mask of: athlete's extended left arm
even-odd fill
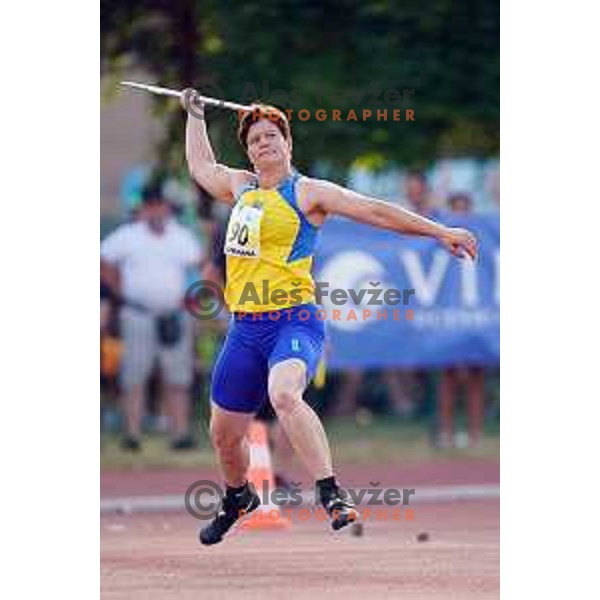
[[[398,233],[431,237],[437,239],[455,256],[463,258],[465,253],[475,260],[477,253],[477,241],[474,235],[468,230],[457,228],[450,228],[395,205],[373,198],[365,196],[329,182],[313,180],[308,196],[314,198],[314,207],[328,215],[341,215],[362,223],[369,224],[379,228],[391,230]]]

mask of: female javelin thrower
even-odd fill
[[[357,518],[357,511],[349,499],[341,496],[334,472],[327,438],[319,418],[303,400],[303,393],[316,368],[323,349],[324,325],[316,316],[315,293],[311,270],[318,230],[328,215],[338,215],[402,234],[428,236],[437,239],[455,256],[476,256],[476,238],[466,230],[446,227],[398,207],[354,192],[329,182],[299,175],[292,167],[292,137],[287,119],[281,111],[265,105],[245,114],[240,121],[238,136],[253,167],[253,172],[231,168],[217,163],[210,144],[200,104],[193,90],[185,90],[182,103],[193,102],[200,114],[188,114],[186,130],[186,157],[191,176],[215,198],[232,206],[224,250],[227,268],[225,299],[232,314],[227,338],[214,367],[212,379],[211,439],[219,460],[226,484],[226,492],[217,516],[200,532],[200,542],[208,545],[218,543],[241,515],[259,507],[260,499],[247,480],[249,457],[245,436],[251,421],[263,402],[269,399],[293,447],[307,471],[314,478],[321,502],[330,517],[333,529],[338,530]],[[266,304],[262,292],[266,284],[270,295]]]

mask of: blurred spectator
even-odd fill
[[[470,196],[464,193],[459,193],[451,195],[448,201],[448,205],[451,212],[455,214],[471,214],[473,206],[472,200]]]
[[[486,177],[486,188],[488,193],[492,200],[494,210],[498,211],[500,208],[500,178],[499,167],[488,170]]]
[[[110,288],[101,282],[100,293],[100,378],[101,400],[101,426],[110,425],[119,419],[116,411],[118,394],[117,379],[122,350],[122,346],[118,334],[118,326],[116,322]]]
[[[122,447],[137,451],[140,447],[141,422],[144,410],[144,389],[157,358],[160,362],[166,405],[172,420],[172,449],[185,449],[194,446],[189,429],[189,389],[193,375],[193,330],[191,318],[183,308],[187,270],[200,265],[201,250],[192,233],[172,218],[170,205],[166,201],[159,186],[152,185],[144,190],[138,221],[119,226],[101,245],[101,278],[121,304],[120,317],[120,328],[123,344],[121,371],[121,386],[124,393],[124,409],[127,425]]]
[[[216,283],[223,288],[225,286],[226,272],[226,258],[224,252],[224,247],[228,221],[224,219],[219,219],[214,221],[211,231],[210,256],[205,265],[203,273],[204,278]]]
[[[196,351],[199,359],[198,364],[202,380],[203,393],[201,395],[206,405],[210,405],[210,384],[212,367],[217,357],[219,349],[226,334],[229,316],[227,309],[224,305],[219,314],[211,319],[197,321],[196,326],[198,331]],[[223,250],[227,224],[227,220],[223,219],[212,220],[213,212],[203,215],[199,210],[199,215],[203,222],[203,228],[208,234],[209,239],[207,259],[204,263],[201,275],[202,280],[213,282],[222,289],[224,288],[226,272],[226,260]]]
[[[109,286],[102,282],[101,281],[100,290],[100,331],[101,335],[107,331],[110,323],[112,302],[111,301],[111,290]]]
[[[423,371],[412,371],[396,369],[385,369],[380,372],[380,377],[388,392],[388,403],[393,415],[405,418],[413,416],[416,411],[417,399],[426,395],[426,390],[430,388],[427,373]],[[409,170],[404,178],[404,195],[403,202],[408,209],[422,216],[437,219],[439,215],[424,172],[420,170]],[[357,369],[352,369],[344,372],[334,405],[330,412],[331,416],[348,416],[357,412],[361,387],[365,378],[365,373]],[[423,408],[422,413],[431,412]],[[429,404],[435,404],[432,399]]]
[[[407,372],[401,370],[388,368],[376,372],[376,380],[381,381],[387,393],[387,412],[395,417],[408,418],[413,417],[415,410],[415,405],[412,382]],[[369,380],[365,371],[358,369],[349,369],[344,371],[334,400],[334,404],[328,412],[331,417],[339,417],[356,416],[361,406],[360,399],[370,395],[366,392],[365,387],[371,387],[374,382]]]
[[[435,199],[431,193],[425,173],[420,170],[409,170],[404,179],[404,183],[405,203],[408,209],[422,216],[429,218],[437,219],[439,216]]]
[[[466,389],[469,436],[469,444],[474,447],[479,443],[482,433],[484,410],[484,373],[483,368],[469,365],[458,365],[443,370],[438,397],[439,402],[438,411],[439,419],[438,446],[443,447],[451,447],[454,443],[454,409],[456,404],[458,392],[461,385]],[[473,203],[471,197],[464,193],[458,193],[451,196],[448,200],[448,207],[454,214],[469,214],[472,210]]]
[[[420,416],[429,417],[435,412],[435,374],[432,370],[418,369],[416,370],[405,370],[397,371],[397,377],[399,381],[399,386],[408,398],[405,402],[415,411],[418,403]],[[424,217],[439,220],[441,217],[437,201],[432,192],[426,175],[423,170],[413,169],[408,172],[404,181],[405,202],[408,209]]]

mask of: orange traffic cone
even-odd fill
[[[271,495],[275,487],[274,478],[268,441],[267,427],[263,422],[253,421],[250,426],[247,436],[250,455],[250,463],[248,479],[254,486],[263,501],[265,488],[268,490],[268,501],[253,512],[239,525],[243,529],[284,529],[290,526],[290,518],[283,514],[279,507],[271,501]]]

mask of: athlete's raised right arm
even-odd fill
[[[204,117],[204,106],[193,101],[194,90],[185,90],[182,95],[181,102],[187,113],[185,153],[189,171],[194,180],[213,197],[229,204],[233,204],[236,190],[242,187],[252,179],[252,174],[247,171],[236,169],[217,163],[210,142]],[[190,104],[194,107],[190,111]]]

